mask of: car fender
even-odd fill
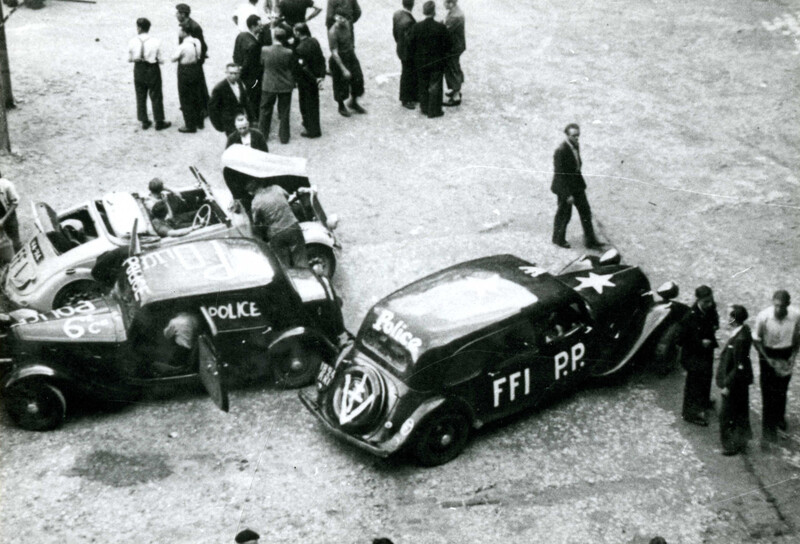
[[[674,321],[680,318],[683,314],[683,304],[672,301],[663,302],[657,303],[651,308],[646,316],[642,330],[636,341],[628,352],[620,361],[617,365],[605,372],[595,377],[606,377],[619,371],[627,365],[642,349],[655,332],[665,323],[669,321]]]
[[[54,380],[68,380],[72,378],[68,373],[51,366],[39,363],[31,363],[15,368],[5,376],[3,383],[3,390],[23,380],[38,377]]]
[[[306,245],[313,244],[320,244],[333,249],[337,244],[333,235],[325,226],[318,222],[314,221],[306,221],[300,223],[300,225]]]
[[[304,337],[316,341],[325,348],[329,355],[335,355],[337,351],[336,347],[331,341],[318,331],[305,327],[296,327],[283,332],[274,340],[270,343],[267,349],[268,357],[278,348],[282,346],[286,342],[293,339]]]
[[[418,431],[421,426],[429,416],[445,405],[451,406],[455,410],[464,413],[469,419],[471,426],[478,428],[481,424],[476,420],[474,410],[467,404],[459,399],[454,399],[443,397],[434,397],[424,401],[413,411],[411,415],[404,420],[397,432],[388,442],[387,446],[392,451],[397,451],[407,444],[413,442]]]

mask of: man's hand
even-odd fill
[[[720,390],[720,394],[723,396],[727,396],[729,394],[729,390],[728,388],[724,388]]]
[[[568,198],[567,196],[567,202],[570,206],[574,204],[574,198],[573,196],[569,196]]]
[[[708,348],[712,346],[713,345],[713,341],[709,339],[703,339],[702,342],[703,347]]]
[[[343,77],[348,80],[350,80],[352,76],[351,72],[345,68],[343,68],[342,71]]]
[[[317,87],[319,90],[323,90],[323,88],[324,78],[317,78]]]

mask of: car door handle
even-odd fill
[[[491,372],[487,372],[488,376],[492,377],[496,376],[501,373],[498,371],[493,371]]]

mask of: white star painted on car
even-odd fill
[[[581,283],[574,289],[579,290],[587,288],[594,288],[598,294],[603,294],[603,287],[615,287],[615,284],[610,281],[614,274],[603,275],[599,275],[589,272],[589,277],[575,277]]]

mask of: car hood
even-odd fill
[[[124,326],[119,306],[110,299],[101,298],[90,301],[82,301],[72,306],[68,306],[42,313],[24,309],[14,311],[10,314],[15,320],[12,330],[18,340],[32,342],[87,343],[119,343],[126,339]]]
[[[643,294],[651,292],[648,279],[638,267],[622,265],[611,265],[588,270],[572,272],[558,276],[558,280],[570,287],[584,300],[595,315],[595,319],[600,319],[608,312],[631,306],[631,310],[638,305]]]

